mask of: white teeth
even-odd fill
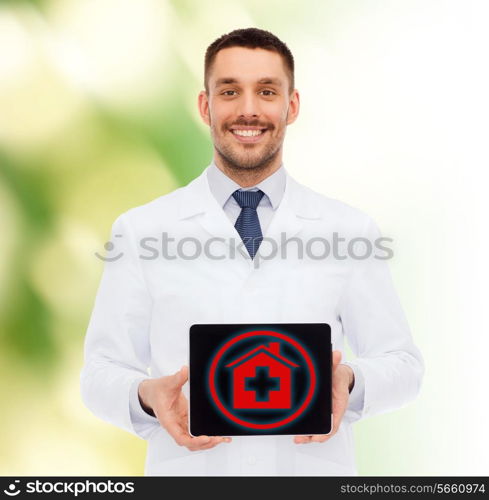
[[[260,130],[240,130],[234,129],[232,132],[237,135],[245,137],[250,137],[259,135],[264,131]]]

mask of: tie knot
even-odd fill
[[[237,202],[241,208],[251,208],[256,209],[261,200],[264,195],[264,192],[260,190],[256,191],[246,191],[236,190],[232,195]]]

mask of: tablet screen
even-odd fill
[[[323,323],[291,324],[192,324],[189,341],[190,351],[190,395],[189,426],[191,435],[229,436],[250,435],[310,435],[330,433],[332,427],[331,374],[332,351],[330,325]]]

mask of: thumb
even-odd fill
[[[181,369],[172,375],[168,376],[167,383],[169,388],[175,390],[179,390],[185,383],[188,379],[188,367],[184,365]]]
[[[342,356],[341,351],[335,350],[332,354],[332,367],[333,371],[337,368],[340,363]]]

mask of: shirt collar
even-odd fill
[[[224,206],[234,191],[239,189],[246,190],[254,190],[259,189],[266,194],[274,211],[278,207],[282,199],[285,190],[286,178],[286,173],[283,164],[272,174],[256,185],[251,187],[243,188],[237,183],[229,177],[217,167],[213,160],[207,170],[207,174],[209,186],[212,193],[221,207],[225,207]]]

